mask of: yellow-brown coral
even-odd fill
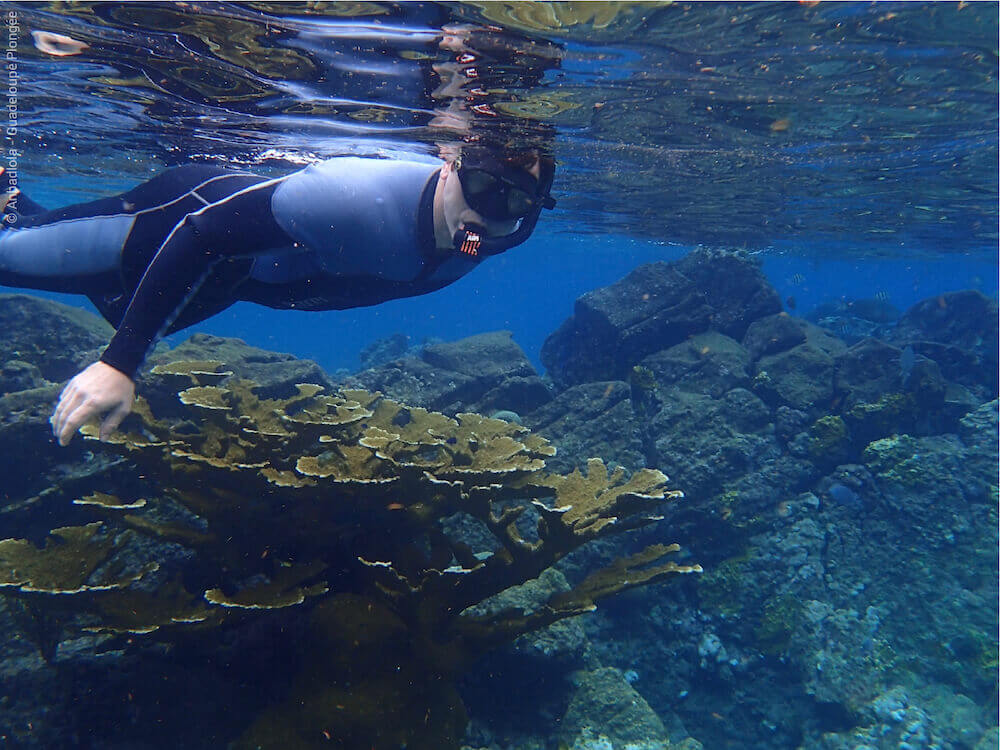
[[[147,479],[142,504],[95,492],[80,501],[125,533],[186,547],[206,589],[188,590],[175,573],[141,590],[128,589],[127,575],[96,595],[95,570],[116,555],[117,545],[94,524],[54,530],[66,543],[41,549],[20,540],[0,541],[0,583],[24,593],[33,588],[84,594],[78,608],[97,618],[87,628],[112,633],[152,633],[169,640],[179,631],[215,627],[297,606],[312,618],[318,665],[303,675],[288,702],[264,714],[240,743],[247,747],[406,747],[440,750],[457,745],[463,716],[453,679],[483,651],[569,616],[590,610],[601,597],[701,568],[663,561],[678,545],[656,545],[605,568],[526,614],[516,609],[477,615],[473,605],[534,578],[585,542],[658,521],[660,505],[679,496],[659,471],[609,472],[600,458],[566,476],[545,472],[545,459],[556,452],[547,441],[516,424],[468,413],[452,418],[360,390],[327,395],[319,385],[300,384],[289,399],[261,399],[251,383],[228,375],[217,362],[177,363],[156,370],[179,395],[180,411],[159,419],[143,400],[110,447],[128,457]],[[446,532],[442,521],[459,513],[473,517],[493,536],[492,546],[476,550]],[[405,670],[386,670],[385,643],[373,634],[387,637]],[[324,741],[315,724],[319,716],[337,742]],[[409,725],[403,716],[433,717]],[[348,614],[360,605],[371,617]],[[331,706],[357,705],[355,714]]]

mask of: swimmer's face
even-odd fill
[[[485,229],[488,236],[495,237],[509,235],[517,229],[519,218],[503,219],[488,218],[469,205],[465,188],[462,184],[455,162],[446,162],[442,169],[441,177],[443,181],[445,217],[452,232],[464,226],[478,225]],[[536,182],[540,177],[540,164],[537,158],[530,164],[522,169]]]

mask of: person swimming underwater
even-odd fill
[[[0,236],[0,285],[87,295],[116,331],[101,358],[71,379],[61,393],[51,421],[54,435],[64,447],[83,424],[101,417],[100,437],[105,440],[130,412],[134,402],[136,373],[158,338],[203,320],[242,300],[280,309],[324,310],[360,307],[434,291],[464,276],[486,258],[520,244],[530,236],[543,209],[552,207],[553,160],[535,150],[493,152],[482,147],[466,147],[459,158],[398,160],[337,156],[276,180],[213,166],[192,165],[173,168],[118,196],[46,212],[23,195],[10,194]]]

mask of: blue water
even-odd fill
[[[306,314],[270,311],[244,302],[191,330],[241,338],[251,344],[313,359],[330,372],[339,368],[358,369],[358,352],[373,341],[401,332],[409,336],[413,346],[430,339],[454,340],[486,331],[507,329],[540,371],[545,371],[538,357],[542,343],[572,312],[575,298],[593,289],[613,283],[642,263],[674,260],[691,248],[620,237],[568,237],[542,225],[528,243],[494,260],[449,287],[425,297],[390,302],[374,308]],[[977,289],[990,296],[997,296],[997,268],[988,258],[950,258],[906,260],[805,260],[795,256],[761,253],[762,268],[784,300],[794,295],[798,314],[805,314],[824,301],[872,298],[882,294],[902,311],[924,298],[962,289]],[[290,325],[305,316],[310,320],[308,326]],[[798,273],[804,280],[792,281]]]

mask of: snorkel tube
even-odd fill
[[[517,229],[506,235],[489,238],[484,227],[475,223],[462,225],[453,235],[453,246],[455,251],[473,257],[484,257],[497,255],[526,241],[534,229],[543,209],[552,209],[557,204],[550,194],[554,178],[554,161],[547,158],[540,158],[539,163],[541,171],[535,196],[535,204],[529,213],[520,219]]]

